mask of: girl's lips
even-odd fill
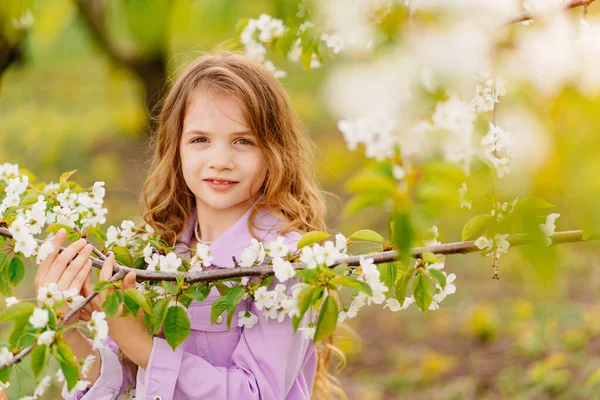
[[[240,182],[234,182],[226,183],[217,181],[209,180],[204,180],[204,182],[208,184],[212,189],[219,192],[223,192],[228,190]]]

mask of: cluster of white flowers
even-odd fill
[[[488,133],[482,138],[481,142],[483,154],[483,159],[491,164],[496,171],[498,178],[502,178],[503,177],[511,172],[511,165],[513,146],[513,140],[512,133],[505,131],[492,123],[490,123]]]
[[[245,46],[245,50],[246,54],[249,58],[257,60],[263,63],[270,70],[271,70],[276,78],[286,77],[285,71],[278,70],[270,61],[265,60],[266,49],[265,44],[269,44],[275,39],[281,37],[285,31],[285,26],[282,20],[273,18],[267,14],[261,14],[258,19],[250,19],[242,32],[240,36],[241,43]]]
[[[176,252],[170,252],[165,255],[159,254],[157,250],[148,243],[143,250],[144,259],[147,265],[147,270],[153,271],[172,272],[177,272],[182,263],[182,259],[178,256]],[[194,270],[201,269],[202,262],[203,262],[201,257],[206,253],[200,253],[192,258],[192,264]],[[206,260],[209,266],[212,259],[209,251]],[[205,251],[200,249],[202,245],[198,244],[198,251]]]
[[[43,244],[43,248],[38,249],[38,243],[33,235],[41,233],[45,220],[45,211],[46,203],[43,196],[39,196],[38,201],[29,209],[24,211],[19,209],[16,219],[12,222],[8,228],[15,241],[15,251],[21,253],[26,257],[30,257],[37,254],[40,261],[46,258],[48,254],[52,251],[52,247],[51,243]],[[38,250],[42,251],[38,255]]]
[[[1,181],[8,184],[10,179],[18,178],[19,174],[19,169],[18,164],[15,164],[5,163],[1,165],[0,166],[0,181]]]
[[[64,298],[66,304],[67,304],[73,309],[78,307],[84,303],[85,299],[83,296],[79,294],[79,291],[75,288],[63,291],[59,290],[56,283],[51,283],[46,287],[40,287],[37,296],[37,300],[50,306],[51,308],[54,304]],[[8,305],[8,298],[7,303]]]
[[[209,246],[202,243],[197,244],[196,252],[191,260],[191,267],[190,271],[199,271],[211,266],[211,263],[214,258],[211,255]]]
[[[555,222],[558,217],[561,215],[553,212],[552,214],[547,215],[545,223],[539,225],[543,233],[544,233],[546,245],[549,246],[553,243],[551,238],[554,234],[556,229]]]
[[[385,301],[385,295],[389,289],[380,279],[380,273],[372,258],[366,258],[361,255],[360,258],[360,266],[354,270],[353,274],[358,279],[368,284],[372,291],[372,297],[363,292],[359,292],[353,299],[348,309],[341,312],[338,317],[338,322],[342,322],[349,318],[354,318],[360,310],[363,307],[372,303],[381,304]]]
[[[114,226],[110,226],[107,231],[107,239],[105,243],[106,247],[113,246],[119,246],[123,247],[127,246],[134,235],[136,230],[135,223],[130,220],[124,220],[121,224],[121,229]]]
[[[266,256],[266,253],[263,244],[256,239],[252,238],[250,246],[245,248],[241,255],[240,260],[240,267],[250,267],[257,264],[261,264],[264,260]]]
[[[472,201],[471,200],[467,200],[466,196],[467,194],[467,186],[466,182],[463,182],[461,186],[458,190],[458,199],[460,204],[460,208],[464,208],[471,209],[472,205]]]
[[[289,296],[286,292],[286,286],[282,284],[277,284],[273,290],[269,291],[266,286],[261,286],[254,292],[253,296],[255,305],[258,310],[263,310],[264,308],[263,314],[266,319],[273,319],[282,322],[286,316],[292,317],[299,314],[297,306],[297,299],[300,292],[306,285],[302,283],[294,285],[291,289],[293,296]],[[248,317],[253,320],[252,316]]]
[[[336,242],[330,241],[326,241],[323,246],[322,246],[317,243],[312,246],[305,246],[302,250],[300,258],[300,262],[306,264],[308,269],[314,269],[319,265],[332,266],[336,260],[346,253],[347,247],[347,240],[340,232],[336,236]]]
[[[511,244],[505,239],[510,235],[506,234],[497,234],[492,238],[488,238],[484,236],[479,237],[475,242],[475,244],[478,248],[482,250],[482,254],[498,259],[502,254],[508,254],[508,250]]]
[[[499,221],[503,219],[507,215],[511,215],[514,211],[515,207],[519,200],[518,196],[511,203],[505,202],[496,202],[489,214],[494,217]]]
[[[485,112],[493,110],[496,103],[499,103],[499,97],[506,95],[506,88],[503,80],[499,77],[495,80],[490,76],[491,74],[489,70],[482,71],[478,84],[476,86],[476,92],[475,96],[471,102],[471,106],[475,109],[476,112]]]
[[[473,153],[472,138],[474,128],[473,124],[475,115],[471,106],[457,97],[453,96],[447,100],[437,104],[432,119],[434,128],[438,129],[448,134],[443,141],[443,150],[445,161],[460,164],[467,173],[470,169],[470,161]]]
[[[104,346],[103,342],[108,335],[108,325],[106,321],[106,314],[103,312],[93,311],[91,318],[87,325],[90,330],[90,335],[94,342],[93,347],[96,348],[100,348]]]
[[[51,330],[49,330],[42,332],[38,337],[38,342],[37,340],[38,345],[51,345],[54,340],[54,339],[56,332]]]
[[[398,143],[398,140],[395,134],[396,128],[396,121],[383,113],[372,113],[361,118],[345,120],[340,120],[337,125],[338,129],[342,132],[350,150],[355,150],[358,144],[365,144],[365,155],[370,158],[374,158],[379,161],[394,157]]]
[[[8,178],[7,187],[6,185],[5,192],[6,196],[0,205],[0,214],[4,214],[7,208],[12,207],[19,206],[21,198],[19,197],[26,191],[29,184],[29,179],[27,175],[23,175],[13,178]]]
[[[103,207],[105,193],[104,182],[95,182],[91,189],[77,193],[72,192],[69,187],[62,192],[58,193],[57,198],[59,204],[55,206],[47,213],[46,220],[46,224],[58,223],[66,225],[73,228],[79,220],[83,231],[89,227],[99,225],[106,222],[107,209]]]
[[[331,48],[334,54],[337,54],[343,50],[344,46],[344,41],[342,36],[338,33],[329,34],[324,32],[321,36],[321,38],[326,44],[330,48]]]

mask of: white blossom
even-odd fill
[[[344,49],[344,41],[342,36],[336,33],[330,34],[324,33],[321,35],[321,39],[326,43],[327,47],[331,48],[332,49],[334,54],[337,54]]]
[[[240,258],[240,266],[245,267],[249,267],[254,265],[257,263],[259,264],[263,262],[265,258],[265,250],[263,244],[259,242],[254,238],[251,239],[251,245],[245,248]]]
[[[248,311],[240,311],[238,314],[238,327],[248,328],[249,329],[251,328],[258,323],[258,317],[252,313]]]
[[[160,255],[159,260],[160,267],[160,271],[165,272],[177,272],[178,268],[181,266],[182,262],[181,258],[180,258],[173,252],[169,252],[166,256]]]
[[[48,257],[48,255],[54,251],[54,249],[53,245],[51,241],[47,241],[43,243],[38,247],[37,252],[36,262],[38,265]]]
[[[466,199],[467,190],[467,186],[466,182],[463,182],[461,186],[458,190],[460,208],[466,208],[470,210],[472,206],[472,201]]]
[[[206,268],[211,266],[211,263],[214,258],[211,255],[209,246],[202,243],[198,243],[196,248],[196,252],[194,256],[191,260],[191,264],[192,266],[191,270],[202,270],[203,267]]]
[[[308,327],[302,327],[298,328],[298,331],[301,331],[304,339],[307,340],[313,340],[315,335],[316,329],[314,326],[314,323],[310,323]]]
[[[476,86],[476,92],[475,96],[471,102],[471,104],[477,112],[483,112],[492,111],[494,108],[496,103],[499,103],[499,97],[506,94],[505,82],[500,78],[493,79],[489,70],[487,70],[482,72],[478,83]]]
[[[56,303],[54,302],[61,300],[63,297],[63,292],[59,290],[56,283],[52,282],[46,287],[40,287],[38,292],[37,299],[39,302],[43,302],[51,307]]]
[[[310,247],[311,246],[306,246],[302,248],[302,252],[299,261],[302,263],[306,264],[308,269],[313,269],[317,267],[317,265],[325,263],[324,249],[318,243]]]
[[[5,299],[6,303],[6,307],[10,307],[10,306],[19,302],[19,300],[15,297],[8,297]]]
[[[558,217],[560,217],[560,214],[552,213],[547,216],[544,224],[539,225],[541,229],[544,234],[546,245],[549,246],[553,243],[551,238],[554,234],[556,229],[555,222]]]
[[[54,339],[56,332],[51,330],[49,330],[42,332],[38,337],[38,342],[37,340],[38,345],[51,345]]]
[[[387,158],[391,158],[396,154],[397,139],[395,132],[397,125],[396,121],[383,113],[379,112],[370,114],[358,119],[354,119],[340,120],[337,125],[338,129],[342,132],[347,143],[349,150],[355,150],[358,144],[364,144],[366,156],[381,161]]]
[[[91,336],[93,340],[93,347],[96,348],[103,347],[103,343],[108,335],[108,325],[106,321],[106,314],[103,312],[93,311],[91,318],[87,325],[91,332]]]
[[[257,310],[262,310],[264,306],[264,308],[271,308],[274,304],[274,299],[273,292],[268,291],[266,286],[260,286],[254,293],[254,300]]]
[[[510,244],[506,239],[509,235],[507,234],[496,234],[493,239],[488,238],[484,236],[479,237],[474,243],[480,250],[481,248],[483,254],[487,256],[491,256],[497,259],[503,254],[507,254]]]
[[[347,248],[347,239],[343,234],[339,233],[335,235],[336,242],[335,247],[340,254],[346,254]]]
[[[386,307],[390,309],[390,311],[395,312],[406,309],[411,304],[415,302],[414,297],[410,296],[412,297],[406,297],[401,305],[397,299],[393,298],[386,299],[386,303],[383,307],[383,308],[387,308]]]
[[[428,229],[429,234],[428,238],[422,241],[423,242],[425,246],[436,246],[442,244],[440,243],[442,242],[438,241],[439,232],[438,227],[435,225]]]
[[[456,274],[452,273],[446,276],[446,284],[443,290],[439,284],[440,283],[436,283],[436,289],[439,291],[433,297],[434,301],[438,303],[444,300],[446,296],[456,293],[456,287],[453,283],[456,278]]]
[[[512,133],[506,132],[492,123],[489,123],[489,130],[485,137],[482,138],[481,142],[483,153],[483,159],[489,163],[495,168],[498,178],[502,178],[507,174],[511,172],[511,165],[513,145]]]
[[[37,399],[38,397],[42,396],[49,386],[52,378],[49,376],[44,376],[41,380],[39,384],[37,386],[33,394],[33,397]]]
[[[90,354],[84,359],[84,363],[82,364],[81,371],[83,377],[85,378],[89,372],[92,366],[96,359],[96,355]]]
[[[14,359],[14,355],[7,347],[3,347],[1,348],[0,349],[0,363],[3,364],[7,363],[13,360]]]
[[[33,327],[37,329],[42,328],[46,326],[49,320],[49,314],[47,310],[37,307],[39,308],[35,308],[32,314],[29,319],[29,321],[32,325]]]
[[[267,251],[269,256],[273,258],[283,258],[287,256],[288,250],[288,246],[284,242],[284,237],[280,236],[276,240],[270,243],[267,247]]]
[[[273,270],[277,279],[281,282],[285,282],[296,275],[296,271],[289,261],[285,261],[281,258],[273,258]]]

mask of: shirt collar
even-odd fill
[[[244,214],[213,242],[209,246],[210,252],[213,259],[211,263],[213,267],[224,268],[231,268],[235,266],[232,257],[234,257],[238,260],[245,247],[248,247],[251,243],[252,236],[248,228],[248,220],[251,212],[254,207],[262,197],[262,194]],[[276,235],[279,228],[283,225],[282,221],[278,219],[265,208],[261,208],[257,213],[254,223],[255,227],[254,232],[257,236],[259,241],[263,240],[268,236],[274,234]],[[185,229],[177,244],[189,247],[197,220],[197,214],[195,205],[186,223]],[[190,257],[191,255],[183,250],[183,255]]]

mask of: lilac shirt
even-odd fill
[[[301,332],[294,333],[290,318],[286,317],[281,323],[271,319],[265,319],[262,312],[251,303],[250,311],[258,316],[258,323],[250,329],[237,327],[238,312],[246,309],[246,302],[242,301],[235,312],[231,324],[231,329],[227,330],[225,317],[221,323],[210,325],[211,305],[219,295],[218,290],[214,287],[203,303],[192,302],[188,310],[191,324],[191,334],[174,352],[162,335],[153,338],[153,345],[146,371],[139,367],[135,384],[135,398],[140,400],[225,399],[287,399],[291,400],[310,399],[317,363],[316,351],[313,343],[304,339]],[[100,376],[91,388],[83,395],[69,396],[64,387],[63,398],[72,400],[81,399],[105,400],[112,399],[125,392],[132,380],[117,357],[117,345],[109,337],[106,341],[107,347],[99,350],[102,362]],[[252,237],[247,227],[250,209],[211,244],[212,265],[221,268],[234,268],[232,256],[239,258],[244,248],[249,246]],[[277,238],[282,222],[265,210],[261,210],[256,217],[255,230],[258,240],[266,245]],[[194,211],[179,242],[188,246],[191,240],[197,217]],[[294,232],[283,235],[290,251],[294,251],[301,234]],[[308,313],[300,326],[308,326]],[[293,282],[289,280],[286,284],[290,288]],[[275,278],[270,289],[278,282]]]

